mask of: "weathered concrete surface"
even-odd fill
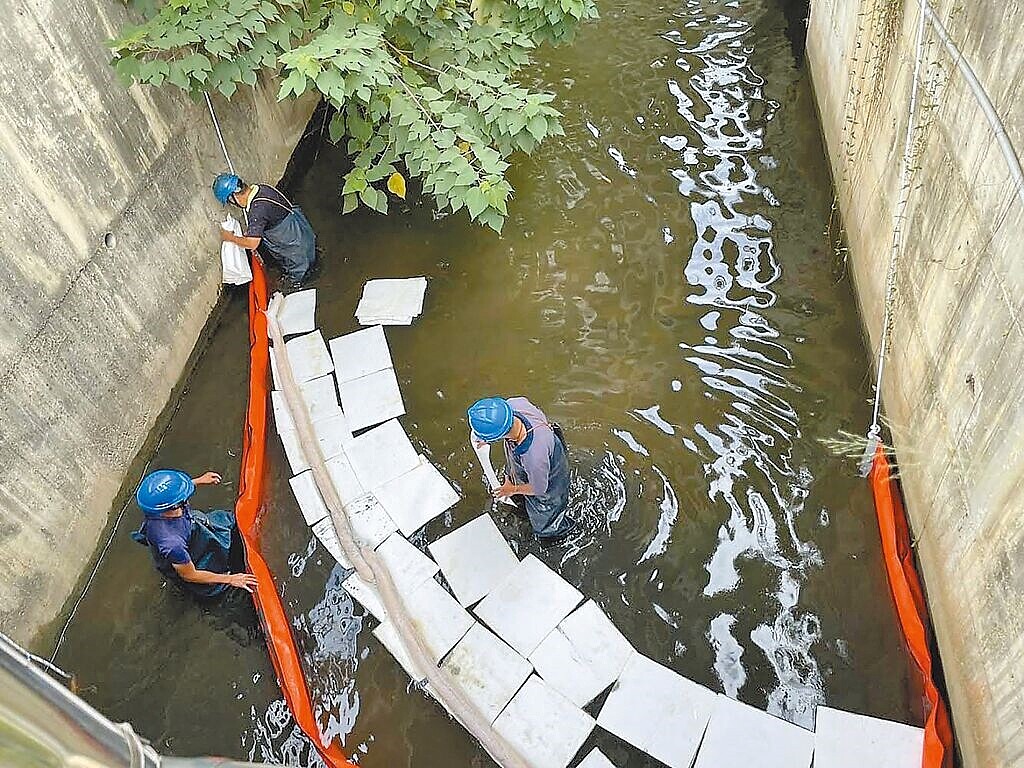
[[[0,27],[0,282],[5,294],[0,304],[0,630],[24,641],[57,614],[94,551],[127,468],[162,410],[219,293],[219,244],[214,223],[221,212],[209,192],[211,177],[225,165],[204,104],[194,104],[174,89],[124,88],[115,78],[104,45],[128,19],[118,0],[13,0],[4,4],[4,22]],[[283,170],[314,104],[276,104],[272,87],[237,93],[231,105],[215,100],[237,169],[248,177],[276,179]],[[108,231],[116,240],[112,249],[102,244]]]
[[[946,675],[960,749],[968,766],[1024,766],[1024,493],[1024,378],[1022,372],[1024,296],[1024,214],[993,134],[977,102],[932,29],[926,25],[919,131],[915,134],[905,247],[900,258],[893,348],[883,388],[883,404],[891,426]],[[909,107],[919,5],[916,0],[812,0],[807,45],[821,116],[851,250],[851,264],[867,331],[876,350],[882,324],[884,285]],[[983,83],[1017,151],[1024,150],[1024,8],[1021,4],[935,0],[931,4]]]

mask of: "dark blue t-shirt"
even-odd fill
[[[290,214],[293,208],[289,200],[275,187],[265,184],[256,185],[256,190],[246,208],[248,223],[245,236],[262,238],[266,230],[274,228]]]
[[[158,562],[183,565],[191,561],[188,549],[193,523],[191,515],[186,511],[180,517],[168,518],[150,518],[145,521],[144,534]]]

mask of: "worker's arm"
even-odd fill
[[[510,480],[506,479],[504,483],[498,488],[493,491],[496,498],[500,498],[509,497],[515,495],[524,495],[531,496],[536,495],[533,488],[532,484],[513,484]]]
[[[173,563],[174,569],[183,580],[194,583],[205,584],[225,584],[238,588],[244,589],[249,592],[253,592],[257,582],[254,575],[245,573],[229,574],[223,574],[205,570],[196,569],[191,560],[183,564]]]
[[[222,241],[232,242],[244,248],[251,250],[255,250],[259,245],[262,238],[258,237],[253,237],[239,236],[225,229],[220,228]]]
[[[220,484],[222,477],[217,473],[212,471],[208,471],[197,477],[193,478],[193,482],[195,485]]]

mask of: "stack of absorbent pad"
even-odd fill
[[[369,281],[365,284],[362,296],[355,313],[360,325],[410,325],[413,319],[422,313],[426,282],[424,277],[400,279],[378,279]]]

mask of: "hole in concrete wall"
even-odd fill
[[[108,232],[103,235],[103,245],[109,249],[113,249],[116,245],[116,237],[113,232]]]

